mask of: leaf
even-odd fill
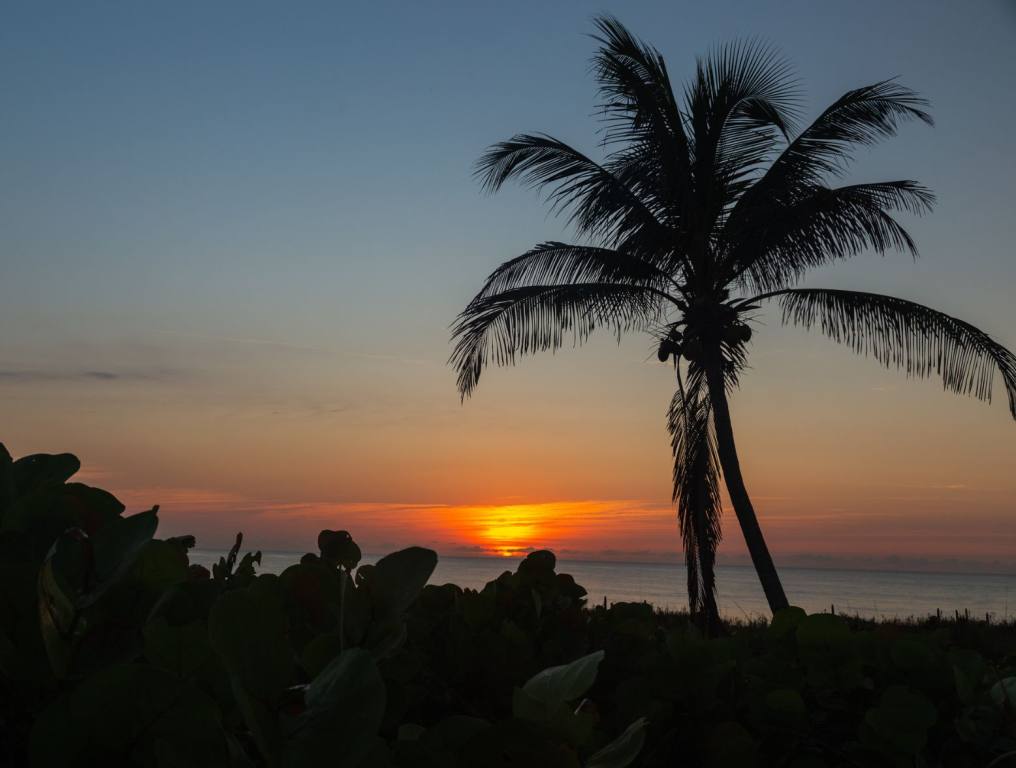
[[[209,616],[208,629],[210,643],[229,671],[246,690],[261,701],[271,701],[290,684],[293,665],[287,635],[287,624],[283,608],[282,593],[277,577],[265,575],[259,577],[248,587],[225,592],[213,605]]]
[[[154,594],[160,594],[172,585],[185,581],[188,576],[188,559],[185,551],[171,540],[152,539],[142,550],[135,566],[135,576],[144,587]]]
[[[601,650],[582,657],[566,665],[550,667],[538,673],[525,683],[521,690],[530,699],[543,705],[546,712],[551,713],[562,703],[574,701],[586,693],[595,681],[599,665],[604,658],[605,652]]]
[[[64,483],[80,469],[80,461],[73,454],[66,453],[62,454],[36,454],[23,457],[13,462],[13,473],[14,483],[18,494],[23,495],[47,485],[58,485]]]
[[[284,768],[317,768],[323,764],[340,768],[354,768],[373,750],[384,712],[386,701],[385,686],[372,656],[362,649],[349,649],[334,659],[310,684],[305,694],[306,710],[293,725],[292,736],[286,746],[283,761]]]
[[[342,644],[337,631],[319,635],[305,645],[300,658],[301,665],[309,677],[313,678],[320,674],[334,658],[338,656],[342,649]]]
[[[795,630],[806,617],[807,615],[803,609],[795,606],[791,606],[775,612],[769,626],[769,632],[773,637],[778,638],[784,637]]]
[[[375,609],[375,615],[387,613],[401,615],[415,599],[426,584],[432,574],[437,563],[437,554],[432,550],[419,547],[410,547],[385,556],[375,564],[370,577],[370,593]]]
[[[841,617],[830,614],[812,614],[801,619],[796,630],[797,641],[803,652],[808,651],[813,652],[826,653],[838,651],[850,642],[850,632],[846,623]]]
[[[135,561],[152,539],[158,526],[157,507],[150,510],[126,517],[117,518],[99,530],[91,539],[94,552],[94,584],[84,601],[84,606],[93,603],[113,584],[132,567]]]
[[[321,531],[318,538],[318,545],[321,558],[333,566],[341,566],[350,571],[356,567],[362,556],[361,550],[346,530],[334,531],[325,529]]]
[[[4,523],[4,516],[7,509],[10,504],[14,499],[16,494],[16,490],[13,466],[13,461],[5,446],[0,442],[0,530],[2,530]]]
[[[70,668],[75,650],[86,630],[86,623],[81,615],[81,596],[92,569],[92,545],[85,533],[73,528],[61,536],[54,543],[41,568],[37,587],[40,630],[53,673],[59,678],[67,674]]]
[[[648,721],[644,718],[640,718],[635,721],[618,737],[593,755],[586,764],[586,768],[625,768],[635,760],[642,748],[645,740]]]
[[[1016,709],[1016,677],[1008,677],[999,681],[992,686],[990,690],[990,695],[995,704],[1000,707],[1004,707],[1011,710]]]

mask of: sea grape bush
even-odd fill
[[[243,538],[210,570],[188,563],[193,537],[157,539],[158,508],[127,516],[122,504],[105,491],[70,482],[80,463],[71,455],[35,455],[14,461],[0,445],[0,673],[3,689],[0,717],[0,763],[45,766],[137,765],[148,766],[339,766],[368,768],[409,765],[564,765],[622,768],[633,762],[643,742],[646,722],[637,718],[612,735],[577,702],[593,684],[603,653],[580,658],[557,652],[565,662],[518,683],[517,704],[504,711],[475,711],[405,721],[416,680],[428,678],[407,649],[407,618],[437,564],[436,552],[416,546],[390,554],[372,565],[359,565],[362,553],[346,531],[322,531],[317,549],[278,575],[257,574],[260,553],[239,554]],[[568,580],[550,574],[577,594],[581,591]]]
[[[16,461],[0,445],[0,764],[48,766],[128,765],[151,766],[389,767],[620,768],[627,766],[984,766],[1016,750],[1016,677],[1012,626],[992,627],[969,622],[877,626],[789,608],[767,625],[733,626],[722,638],[704,638],[684,616],[656,612],[645,604],[588,608],[583,588],[557,569],[551,552],[535,552],[479,590],[428,584],[438,558],[432,550],[411,547],[362,566],[360,549],[346,531],[321,531],[316,549],[278,575],[259,573],[260,553],[241,554],[242,539],[210,570],[188,562],[193,537],[157,539],[158,508],[130,515],[110,493],[70,481],[80,465],[70,454],[27,456]]]

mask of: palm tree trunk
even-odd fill
[[[766,544],[741,473],[726,395],[721,358],[707,365],[706,374],[716,434],[717,450],[726,486],[755,568],[771,610],[775,613],[789,605],[773,561]]]

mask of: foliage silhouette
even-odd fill
[[[584,589],[557,569],[552,552],[535,552],[479,590],[427,584],[437,558],[429,549],[408,548],[365,566],[348,531],[323,531],[318,548],[278,575],[258,574],[259,554],[240,555],[242,537],[210,572],[188,562],[194,537],[155,539],[156,510],[125,516],[123,506],[105,491],[67,482],[79,464],[71,457],[33,456],[14,461],[0,449],[0,764],[41,766],[346,766],[350,768],[392,768],[501,766],[511,768],[722,766],[915,765],[979,768],[1016,750],[1016,626],[970,622],[876,625],[790,608],[776,613],[771,622],[733,628],[723,639],[708,639],[682,615],[657,613],[646,603],[586,608]]]
[[[757,43],[734,43],[698,61],[694,77],[678,98],[662,55],[609,16],[598,18],[593,71],[600,89],[605,158],[601,163],[546,134],[521,134],[492,146],[480,159],[476,172],[485,190],[495,192],[511,178],[544,191],[552,212],[565,215],[580,242],[545,242],[498,267],[453,324],[452,358],[463,398],[472,394],[486,365],[512,365],[519,356],[584,341],[598,327],[652,334],[660,361],[673,361],[678,387],[666,416],[674,455],[674,491],[687,563],[690,608],[716,626],[714,555],[720,537],[721,473],[769,604],[775,613],[789,605],[742,478],[727,401],[746,364],[752,321],[764,301],[779,300],[785,323],[818,327],[830,337],[912,376],[941,375],[945,389],[990,400],[994,373],[1001,373],[1012,414],[1016,419],[1016,356],[973,326],[913,302],[875,294],[796,287],[809,270],[867,251],[903,250],[917,257],[916,246],[897,216],[929,212],[935,197],[912,180],[833,186],[855,149],[894,135],[905,120],[932,123],[924,99],[891,79],[846,92],[804,129],[798,130],[797,90],[789,65],[771,50]]]
[[[535,656],[503,678],[496,694],[479,690],[467,717],[447,703],[433,707],[428,690],[416,687],[417,676],[434,677],[419,664],[426,644],[408,637],[407,621],[421,628],[431,625],[425,607],[440,604],[422,597],[438,558],[433,551],[415,546],[387,555],[372,565],[360,565],[361,551],[347,531],[321,531],[318,553],[310,553],[278,575],[257,573],[261,553],[240,554],[242,535],[210,571],[188,562],[193,536],[157,540],[158,508],[125,517],[123,505],[105,491],[67,482],[80,465],[74,456],[34,455],[14,461],[0,444],[0,750],[0,764],[47,766],[234,766],[379,768],[409,766],[540,765],[531,758],[542,755],[554,765],[624,768],[638,756],[647,722],[635,717],[611,738],[597,718],[574,704],[595,682],[597,671],[557,637],[547,638],[545,658],[561,665],[539,674]],[[539,600],[535,619],[550,633],[555,613],[581,623],[581,589],[568,577],[556,574],[551,553],[535,553],[514,576],[530,602]],[[521,627],[534,620],[531,611],[519,611],[516,638],[529,639]],[[521,703],[515,710],[498,706],[511,699],[514,686]],[[501,592],[500,612],[510,592]]]

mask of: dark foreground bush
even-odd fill
[[[193,538],[156,539],[157,509],[128,516],[113,495],[69,480],[79,466],[73,455],[11,458],[0,448],[0,764],[50,766],[337,766],[371,768],[410,766],[497,766],[526,768],[656,766],[984,766],[1016,749],[1016,664],[1009,654],[1012,627],[993,628],[966,622],[905,626],[866,624],[789,609],[767,625],[735,626],[721,639],[704,639],[683,616],[658,614],[647,605],[623,604],[589,610],[581,586],[556,570],[553,554],[538,551],[479,591],[426,584],[438,559],[430,549],[410,548],[360,566],[360,549],[344,531],[322,531],[317,550],[278,575],[258,575],[259,553],[240,555],[240,543],[209,572],[187,560]]]

